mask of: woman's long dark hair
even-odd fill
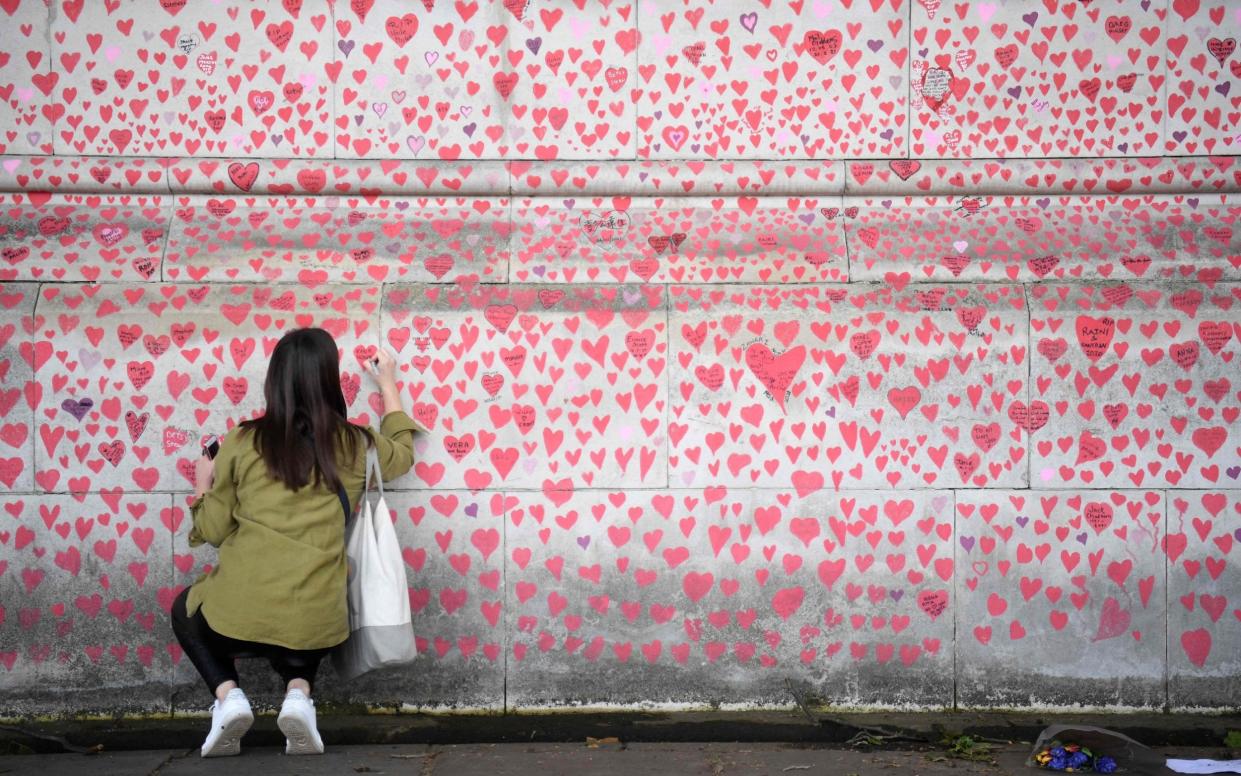
[[[262,416],[241,422],[239,426],[254,431],[256,446],[272,477],[296,491],[313,480],[315,487],[325,482],[332,491],[341,487],[335,457],[340,428],[350,428],[345,449],[350,458],[356,457],[359,438],[363,436],[371,443],[373,438],[369,429],[350,423],[347,418],[347,407],[341,387],[338,348],[332,336],[322,328],[303,328],[288,331],[273,349],[264,386],[266,409]]]

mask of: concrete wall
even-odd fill
[[[413,667],[345,685],[324,669],[324,699],[431,710],[818,704],[867,707],[1236,709],[1241,693],[1241,164],[1241,3],[1231,0],[957,3],[864,0],[790,3],[472,2],[367,0],[248,3],[0,0],[0,715],[199,712],[207,698],[168,628],[169,602],[215,559],[186,545],[191,469],[199,439],[259,410],[266,355],[284,330],[313,323],[337,335],[353,419],[373,423],[379,405],[358,360],[379,343],[398,353],[404,399],[429,432],[416,441],[416,467],[391,490],[422,655]],[[243,676],[256,695],[277,690],[275,678],[251,661]]]

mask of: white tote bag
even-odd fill
[[[370,447],[367,454],[367,484],[362,496],[362,509],[347,528],[346,549],[349,569],[347,590],[350,626],[350,638],[333,650],[332,661],[337,673],[347,680],[379,668],[408,664],[417,657],[405,569],[390,511],[386,504],[376,450]],[[378,499],[374,508],[367,497],[372,473],[378,485]]]

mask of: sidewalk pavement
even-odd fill
[[[1031,747],[1027,744],[995,745],[985,760],[958,759],[942,748],[892,749],[851,749],[815,744],[694,742],[677,743],[604,744],[592,749],[584,743],[329,746],[321,756],[286,757],[281,746],[244,747],[238,757],[202,759],[197,750],[149,750],[103,753],[95,755],[69,754],[0,757],[0,774],[51,776],[199,776],[214,774],[237,776],[388,774],[431,776],[655,776],[666,773],[678,776],[798,776],[816,774],[835,776],[914,776],[999,776],[1003,774],[1033,775],[1042,771],[1023,765]],[[1156,748],[1164,756],[1190,759],[1221,756],[1220,750],[1185,747]]]
[[[256,722],[243,740],[240,757],[201,759],[198,749],[209,727],[209,717],[9,722],[0,724],[0,776],[63,776],[225,774],[412,774],[416,776],[596,775],[677,776],[741,774],[864,776],[895,773],[940,776],[978,774],[1036,774],[1023,764],[1042,729],[1057,723],[1098,726],[1123,733],[1167,757],[1226,759],[1224,735],[1241,727],[1241,715],[1142,714],[1061,714],[975,711],[826,713],[804,707],[798,710],[658,712],[576,712],[485,714],[321,714],[317,722],[328,752],[318,757],[285,757],[274,709],[256,706]]]

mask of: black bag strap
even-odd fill
[[[369,440],[368,442],[366,479],[364,483],[363,499],[365,494],[370,487],[370,477],[371,469],[374,468],[376,472],[376,478],[379,483],[380,493],[382,498],[382,479],[379,475],[377,456],[377,449],[369,445]],[[345,489],[342,484],[338,489],[337,493],[343,509],[346,523],[350,520],[351,510]]]
[[[346,492],[342,484],[337,491],[344,513],[345,521],[347,523],[350,517],[350,508]]]

